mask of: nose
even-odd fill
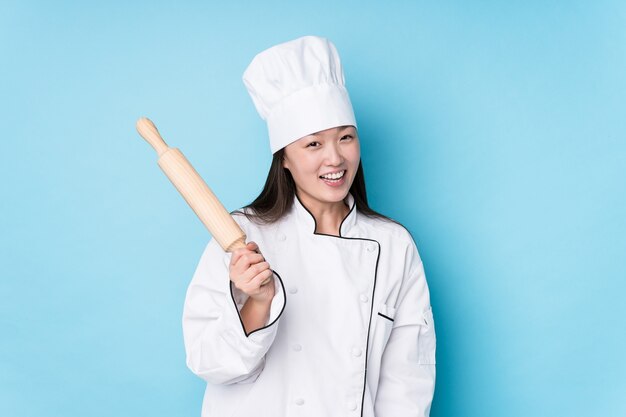
[[[338,143],[332,143],[326,147],[325,161],[327,165],[336,166],[342,163],[344,159],[342,154]]]

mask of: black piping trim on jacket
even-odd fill
[[[344,218],[341,223],[339,227],[339,236],[326,234],[322,233],[316,233],[317,225],[315,217],[309,210],[302,202],[296,194],[295,195],[296,197],[300,203],[300,204],[310,215],[314,222],[314,227],[313,234],[316,235],[327,236],[344,238],[346,237],[341,236],[341,228],[343,224],[352,212],[356,206],[356,202],[353,202],[353,205],[350,210]],[[350,239],[367,240],[372,241],[371,239],[359,238],[345,238]]]
[[[391,318],[379,312],[378,311],[378,315],[379,315],[393,322],[395,320]]]
[[[284,286],[282,279],[273,269],[272,271],[278,278],[283,291],[282,290],[284,300],[283,307],[278,315],[275,320],[263,327],[256,329],[249,333],[246,333],[245,327],[235,300],[233,292],[233,283],[234,282],[230,281],[230,291],[232,300],[238,315],[241,326],[245,336],[249,338],[250,334],[251,334],[269,327],[276,323],[281,316],[286,306],[287,301]]]
[[[364,400],[367,383],[367,360],[368,356],[370,332],[372,323],[374,300],[379,260],[380,258],[381,246],[379,242],[373,239],[361,238],[354,238],[341,236],[341,228],[343,224],[352,212],[356,206],[356,201],[353,205],[348,213],[342,221],[339,227],[339,236],[314,232],[317,228],[316,220],[312,213],[309,211],[296,194],[296,197],[304,209],[310,214],[314,221],[315,226],[313,234],[332,237],[340,239],[369,241],[374,242],[378,245],[378,253],[376,261],[374,280],[371,298],[372,301],[370,309],[370,314],[366,344],[366,349],[363,382],[363,388],[361,406],[361,417],[363,417],[363,412]]]

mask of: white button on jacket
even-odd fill
[[[353,197],[349,194],[346,200],[351,210],[340,226],[340,237],[315,233],[315,219],[296,197],[291,211],[278,222],[271,225],[258,225],[236,211],[233,216],[246,233],[249,241],[255,241],[274,272],[276,294],[272,301],[269,320],[264,327],[246,335],[239,313],[248,296],[231,285],[228,266],[231,254],[225,253],[213,238],[207,245],[188,289],[183,314],[183,328],[188,367],[207,382],[202,411],[202,417],[232,417],[346,416],[346,403],[351,415],[365,417],[424,417],[429,415],[435,384],[435,357],[436,339],[428,288],[418,250],[409,232],[398,224],[384,220],[368,218],[356,210]]]

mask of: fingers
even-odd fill
[[[269,270],[269,262],[264,261],[251,265],[241,274],[244,281],[250,281],[256,277],[259,274],[266,270]]]
[[[249,252],[241,255],[237,261],[233,264],[231,261],[231,267],[234,267],[235,269],[243,272],[251,266],[259,263],[265,261],[262,255],[253,252]]]
[[[266,261],[252,266],[246,270],[243,274],[236,276],[234,280],[235,286],[250,295],[258,290],[263,285],[270,281],[270,280],[274,272],[269,268],[269,265]]]
[[[244,256],[250,254],[257,254],[262,257],[262,256],[258,250],[258,245],[254,242],[247,242],[246,248],[242,248],[236,249],[232,252],[230,263],[231,266],[235,265]],[[249,264],[250,263],[254,263],[259,262],[250,260]],[[253,259],[258,259],[257,257]]]
[[[273,270],[272,272],[271,268],[267,274],[268,276],[264,278],[263,279],[260,284],[262,287],[267,285],[271,283],[274,275]]]
[[[265,283],[274,274],[267,264],[267,268],[261,270],[257,273],[253,274],[248,281],[247,284],[250,288],[255,288],[259,287]]]
[[[258,290],[259,287],[268,283],[273,273],[270,268],[270,265],[258,251],[258,245],[254,242],[248,242],[245,248],[236,249],[232,253],[229,269],[230,271],[231,280],[235,283],[236,287],[247,292]]]

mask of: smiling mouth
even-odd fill
[[[336,182],[340,181],[345,175],[346,174],[346,170],[342,170],[342,171],[332,174],[327,174],[323,176],[318,177],[326,181],[335,182]]]

